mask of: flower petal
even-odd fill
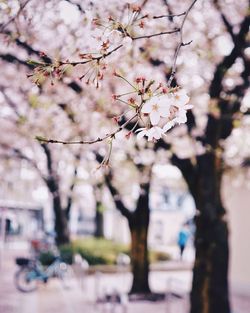
[[[162,128],[158,127],[159,126],[155,126],[151,128],[148,131],[148,141],[152,141],[154,139],[158,140],[159,139],[160,139],[163,133],[163,132]]]
[[[153,102],[149,100],[149,101],[146,102],[143,106],[141,110],[142,113],[150,113],[152,111],[153,107]]]
[[[151,110],[150,116],[150,120],[152,125],[154,125],[158,124],[158,123],[160,119],[160,113],[157,111],[153,110],[152,112]]]
[[[160,139],[162,134],[162,129],[159,127],[154,127],[154,138],[156,139]]]
[[[181,111],[176,117],[174,120],[176,121],[174,122],[180,123],[178,124],[184,123],[188,122],[187,121],[186,111]]]
[[[182,103],[184,105],[188,103],[190,99],[190,97],[185,94],[186,95],[182,95],[180,98],[180,100]]]
[[[183,109],[188,110],[193,108],[194,106],[190,104],[189,105],[185,105]]]
[[[161,104],[159,107],[159,110],[160,116],[164,117],[168,117],[170,114],[170,106],[165,104]]]
[[[175,124],[174,120],[169,121],[168,124],[167,122],[163,128],[163,132],[165,133],[166,132],[174,126]]]

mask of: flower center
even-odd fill
[[[153,112],[154,111],[158,111],[158,105],[156,104],[155,103],[152,107]]]

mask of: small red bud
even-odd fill
[[[119,77],[121,76],[114,70],[113,73],[114,76]]]
[[[114,101],[118,99],[118,95],[113,94],[112,97],[112,98]]]
[[[128,101],[129,103],[134,104],[135,103],[135,99],[131,97]]]
[[[143,29],[145,25],[145,24],[142,20],[139,24],[139,27]]]
[[[130,139],[130,138],[132,134],[132,132],[130,130],[125,136],[126,139]]]
[[[40,52],[39,53],[40,58],[41,57],[45,57],[46,55],[46,53],[42,51]]]
[[[115,116],[114,118],[113,116],[113,119],[118,125],[120,118]]]

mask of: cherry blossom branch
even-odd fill
[[[186,12],[182,12],[184,13],[177,14],[173,14],[163,15],[155,16],[151,17],[154,19],[158,19],[165,18],[165,17],[168,18],[178,17],[182,16],[186,14]]]
[[[176,29],[175,29],[171,31],[162,32],[148,35],[146,35],[135,37],[130,36],[131,39],[134,40],[142,39],[146,38],[150,38],[154,37],[168,34],[172,34],[180,31],[180,29],[178,28]]]
[[[25,7],[30,1],[31,0],[27,0],[21,5],[20,6],[20,7],[18,11],[15,16],[14,16],[8,21],[4,24],[1,24],[0,27],[0,32],[1,32],[10,24],[17,18],[18,18],[22,11]]]
[[[101,142],[109,138],[113,139],[117,133],[121,132],[127,125],[139,115],[139,112],[138,112],[135,114],[130,118],[123,124],[114,131],[102,137],[99,137],[93,140],[88,140],[70,141],[56,140],[52,139],[48,139],[38,136],[36,136],[36,139],[41,142],[44,143],[62,144],[66,145],[83,144],[92,144],[96,143]]]
[[[81,65],[89,63],[93,61],[101,61],[99,60],[104,59],[110,55],[114,52],[120,49],[123,45],[122,44],[109,51],[108,52],[101,55],[97,57],[93,57],[88,60],[84,61],[80,61],[72,62],[68,61],[64,62],[59,62],[60,65],[73,65],[71,66]]]
[[[180,27],[179,32],[179,43],[176,49],[173,62],[171,73],[168,82],[168,87],[170,87],[175,75],[177,66],[177,58],[180,51],[181,47],[191,44],[192,41],[185,43],[183,41],[183,31],[184,25],[187,19],[188,15],[196,2],[198,1],[196,0],[194,0],[188,8],[185,14]]]

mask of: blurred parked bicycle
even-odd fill
[[[62,281],[64,286],[66,287],[69,278],[71,274],[71,268],[62,258],[55,244],[54,235],[50,233],[45,233],[38,239],[34,239],[30,240],[30,251],[32,256],[29,258],[16,258],[16,263],[19,267],[19,268],[15,275],[15,285],[18,290],[24,292],[31,292],[36,290],[39,282],[47,283],[50,278],[58,278]]]
[[[61,256],[56,256],[50,265],[46,267],[42,266],[41,262],[37,259],[21,258],[16,258],[16,264],[21,268],[16,272],[15,277],[15,285],[18,290],[22,292],[31,292],[36,290],[39,282],[47,283],[50,278],[58,278],[62,281],[64,286],[66,287],[67,280],[69,277],[71,269],[69,265],[62,261]]]

